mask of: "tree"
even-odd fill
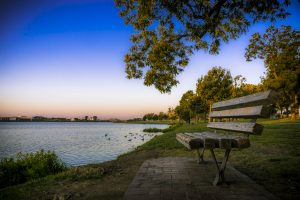
[[[191,115],[192,113],[191,108],[191,104],[193,100],[194,96],[194,94],[192,90],[190,90],[188,91],[182,95],[181,100],[179,102],[179,106],[175,107],[177,108],[175,109],[180,119],[181,119],[187,122],[188,123],[190,123],[191,119]]]
[[[206,120],[206,114],[208,111],[208,109],[206,105],[206,101],[205,103],[202,98],[196,95],[194,95],[192,100],[190,104],[190,109],[193,115],[195,116],[196,120],[197,121],[198,121],[199,115],[202,114],[203,114],[203,118],[205,122]]]
[[[254,85],[255,84],[250,84],[246,83],[246,78],[241,75],[237,75],[233,80],[232,95],[233,98],[244,96],[259,92],[263,91],[263,87],[262,84]]]
[[[174,108],[169,107],[168,109],[168,113],[167,114],[169,119],[172,120],[176,120],[178,117],[176,112]]]
[[[232,85],[232,79],[231,75],[229,71],[223,68],[219,67],[214,67],[209,71],[208,71],[207,75],[203,76],[199,79],[198,80],[196,88],[196,92],[197,96],[201,98],[205,105],[203,105],[205,110],[208,110],[209,108],[213,102],[217,102],[228,98],[231,97]]]
[[[152,120],[156,120],[155,121],[159,119],[158,115],[156,114],[154,114]]]
[[[242,88],[246,81],[246,78],[241,75],[237,75],[237,76],[233,78],[232,96],[234,98],[238,97],[243,96],[243,93]]]
[[[149,120],[155,120],[155,118],[156,118],[154,113],[148,113],[144,115],[143,119],[144,121]]]
[[[163,112],[159,112],[158,117],[159,120],[164,120],[168,119],[168,115]]]
[[[127,78],[143,78],[146,86],[154,85],[161,93],[170,92],[172,87],[178,84],[177,76],[188,64],[190,55],[201,49],[208,51],[212,54],[217,54],[219,50],[219,46],[223,42],[227,43],[230,39],[235,39],[247,31],[250,25],[260,21],[264,21],[268,20],[273,21],[277,18],[285,18],[288,14],[285,9],[290,4],[290,0],[217,0],[214,1],[208,0],[115,0],[116,5],[120,10],[120,15],[124,20],[125,24],[129,24],[135,29],[135,33],[130,37],[133,44],[129,52],[125,56]]]
[[[298,112],[299,107],[300,87],[300,57],[299,53],[300,37],[299,31],[293,29],[289,26],[282,26],[278,29],[271,25],[264,34],[255,33],[250,40],[250,43],[246,49],[245,58],[246,56],[247,61],[258,58],[263,59],[266,69],[266,74],[262,81],[264,86],[269,89],[273,89],[279,92],[280,99],[277,105],[282,108],[282,106],[289,107],[286,105],[290,105],[293,118],[295,118]]]

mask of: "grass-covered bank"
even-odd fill
[[[9,187],[0,190],[0,199],[121,199],[129,184],[143,161],[150,158],[154,158],[162,156],[195,156],[195,152],[188,151],[180,144],[175,140],[175,134],[179,132],[193,132],[205,130],[205,123],[179,126],[174,129],[154,138],[134,151],[121,156],[117,160],[95,165],[89,165],[73,168],[58,174],[49,176],[23,184]],[[288,120],[264,120],[265,130],[262,136],[251,136],[251,147],[242,151],[236,150],[231,153],[229,162],[238,169],[246,174],[273,193],[284,199],[296,199],[300,197],[299,193],[300,189],[300,173],[299,169],[300,159],[300,121],[293,122]],[[221,152],[217,151],[219,157]]]

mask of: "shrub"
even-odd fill
[[[162,132],[163,130],[164,129],[154,128],[147,128],[142,131],[144,132],[152,133],[155,132]]]
[[[62,171],[66,169],[66,166],[59,158],[54,152],[49,151],[45,152],[43,149],[34,153],[18,153],[16,158],[5,158],[0,161],[0,188],[25,182],[34,179],[40,178],[51,174],[55,174]]]

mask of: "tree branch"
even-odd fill
[[[214,17],[213,18],[211,21],[216,22],[216,19],[218,19],[222,6],[226,3],[227,0],[221,0],[216,4],[211,9],[208,14],[208,18]],[[197,36],[200,38],[204,37],[204,36],[211,27],[215,28],[217,25],[214,23],[213,23],[208,22],[203,25],[203,29],[199,35]],[[176,40],[178,41],[186,37],[190,37],[192,35],[187,33],[186,34],[182,34],[177,36],[175,39],[169,40],[169,42],[172,42]],[[202,15],[198,17],[200,19],[205,17],[206,16]],[[193,10],[191,10],[195,18]],[[192,5],[186,4],[190,7]]]

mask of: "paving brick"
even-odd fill
[[[197,164],[196,159],[181,157],[162,157],[162,158],[146,160],[141,166],[139,170],[124,196],[124,199],[129,200],[141,199],[144,200],[186,200],[225,200],[229,199],[236,200],[279,200],[275,196],[268,192],[262,187],[258,185],[252,180],[229,165],[227,167],[225,176],[228,183],[220,186],[213,186],[212,182],[216,174],[216,167],[213,162],[208,161],[204,164]]]

